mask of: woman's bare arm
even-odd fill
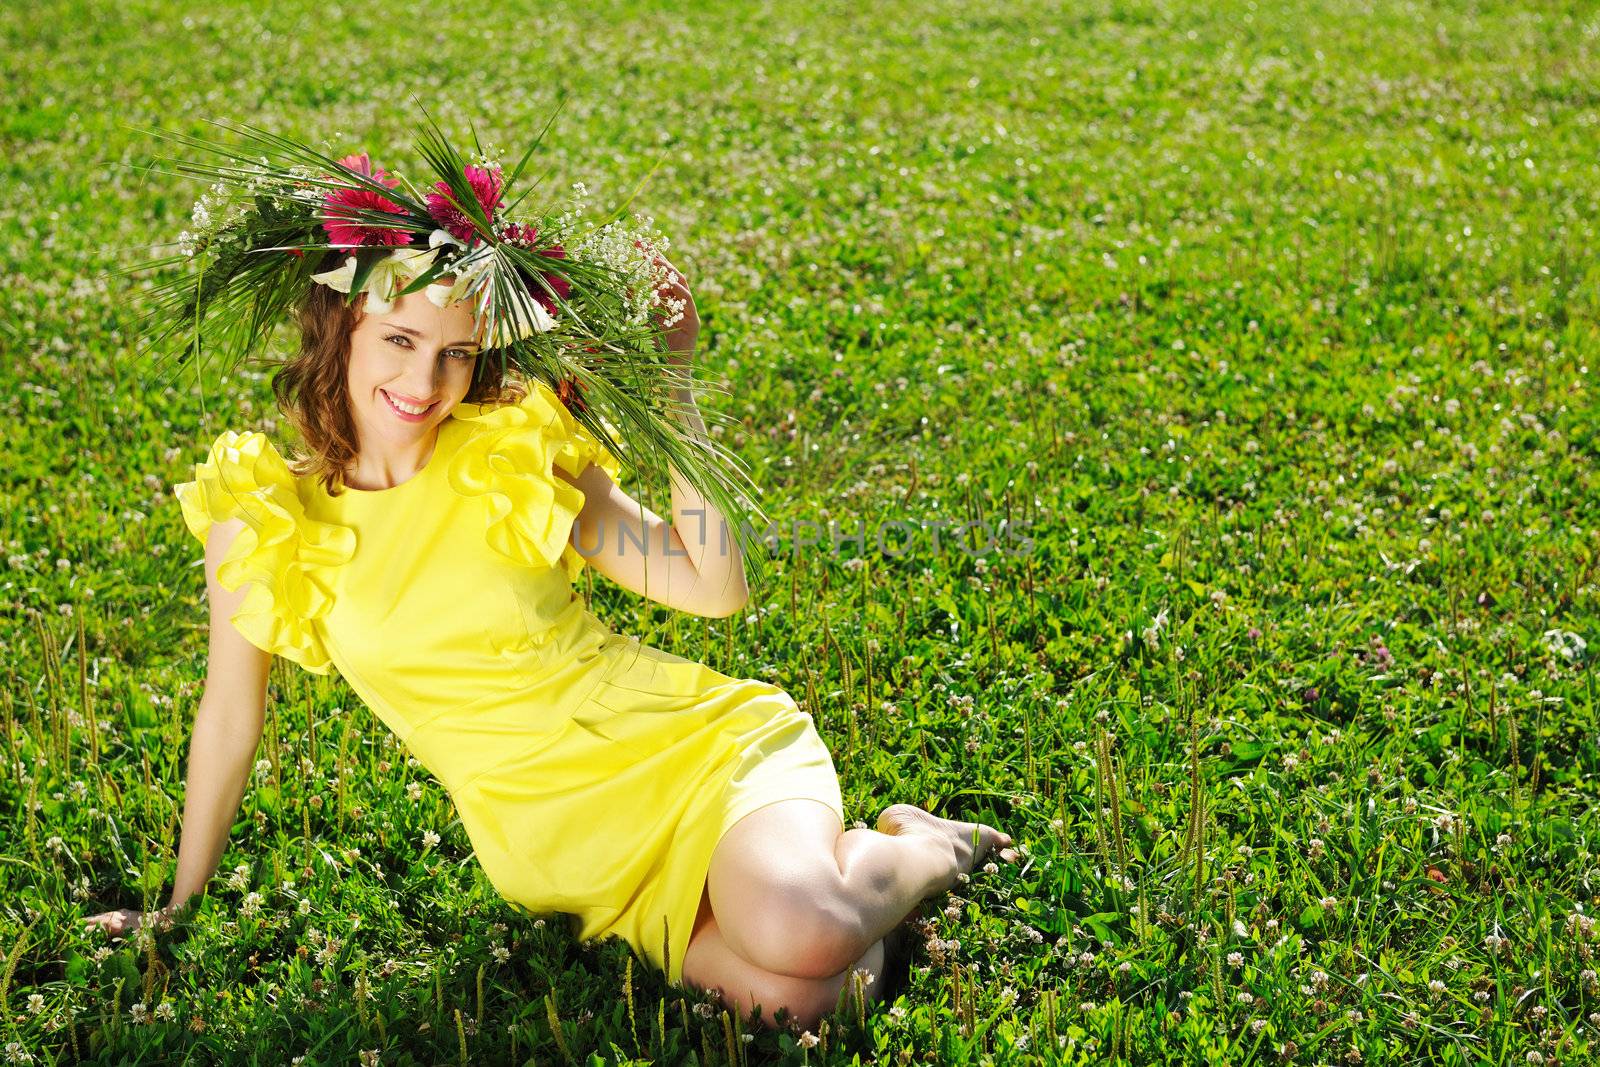
[[[593,568],[626,588],[668,606],[707,617],[725,617],[742,609],[749,597],[744,559],[729,521],[675,468],[670,469],[673,519],[670,523],[616,486],[603,469],[591,463],[576,479],[557,468],[556,474],[584,491],[585,501],[569,541]],[[664,331],[672,376],[668,390],[673,413],[692,439],[706,440],[706,428],[689,383],[700,326],[698,314],[684,275],[659,255],[656,260],[667,268],[672,280],[662,289],[663,298],[681,313],[675,323]]]
[[[558,467],[555,474],[577,486],[586,497],[568,540],[589,566],[625,588],[667,606],[705,617],[726,617],[747,604],[748,590],[742,555],[724,518],[674,469],[672,474],[675,523],[669,522],[616,485],[599,465],[591,464],[576,478],[570,478]]]
[[[263,730],[267,678],[272,655],[251,644],[230,622],[250,589],[247,585],[233,592],[220,587],[217,575],[219,565],[245,522],[237,518],[215,524],[208,533],[205,549],[205,569],[209,610],[207,673],[191,736],[184,810],[173,893],[160,915],[170,915],[195,894],[202,891],[217,867],[248,781]],[[120,936],[137,928],[143,915],[127,909],[96,915],[87,921]]]

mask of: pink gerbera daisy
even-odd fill
[[[481,238],[472,222],[451,201],[450,184],[441,179],[434,185],[437,191],[426,196],[429,213],[439,226],[461,241],[471,246],[481,243]],[[465,165],[464,175],[478,202],[491,224],[494,220],[494,212],[501,205],[502,177],[499,167],[490,170],[473,165]]]
[[[570,292],[570,283],[558,274],[547,272],[542,274],[543,279],[562,301],[568,299]],[[534,296],[549,312],[555,313],[558,305],[543,288],[538,285],[531,287]],[[548,248],[540,250],[540,254],[550,258],[565,259],[564,249],[559,245],[554,245]]]
[[[361,211],[382,211],[398,215],[405,213],[399,205],[365,186],[330,191],[323,199],[323,226],[329,236],[330,244],[340,247],[381,246],[404,246],[412,243],[413,233],[409,230],[378,227],[359,221]],[[373,169],[367,152],[347,156],[339,161],[341,166],[392,188],[400,184],[398,179],[390,179],[383,169]]]
[[[510,223],[502,233],[506,241],[531,250],[536,250],[541,255],[551,258],[565,259],[563,246],[556,244],[544,249],[537,249],[538,228],[520,223]],[[566,300],[570,293],[570,283],[557,273],[542,273],[543,279],[560,299]],[[548,312],[555,313],[558,305],[544,288],[536,284],[529,284],[529,291]]]

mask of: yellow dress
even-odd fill
[[[218,571],[224,589],[252,586],[232,622],[253,644],[323,675],[336,668],[354,692],[448,791],[485,874],[503,898],[532,912],[565,912],[579,940],[620,935],[636,953],[677,983],[713,849],[732,823],[765,804],[789,798],[812,798],[831,806],[845,827],[837,773],[811,718],[783,689],[761,680],[736,678],[614,632],[591,612],[571,584],[585,562],[568,540],[584,494],[554,473],[556,464],[576,477],[592,460],[617,481],[620,465],[540,382],[518,404],[461,405],[440,425],[433,453],[421,471],[393,488],[330,495],[314,477],[298,478],[262,433],[224,431],[189,481],[173,487],[187,528],[203,543],[211,523],[240,515],[246,523]],[[592,551],[597,535],[579,525],[580,542]]]

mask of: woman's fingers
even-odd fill
[[[131,909],[123,909],[100,914],[86,919],[88,928],[100,927],[113,937],[119,937],[131,933],[140,925],[141,917],[140,913]]]
[[[118,913],[104,913],[89,918],[85,921],[90,929],[97,927],[113,935],[120,933],[124,922]]]

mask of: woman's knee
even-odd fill
[[[796,1026],[813,1029],[820,1018],[836,1010],[845,982],[841,974],[818,980],[773,972],[760,967],[740,955],[728,944],[713,918],[692,942],[684,963],[683,977],[687,984],[705,990],[716,990],[726,1004],[760,1027]],[[777,1017],[780,1011],[784,1013],[781,1024]]]
[[[859,959],[869,944],[858,912],[842,894],[825,891],[787,890],[769,894],[765,900],[752,898],[733,921],[721,921],[724,936],[739,954],[764,971],[808,981],[837,976]]]
[[[769,973],[765,977],[748,980],[731,988],[719,986],[718,991],[723,1000],[736,1009],[746,1024],[755,1027],[775,1029],[793,1027],[813,1030],[821,1018],[837,1010],[843,983],[835,981],[801,979]]]
[[[839,832],[835,813],[811,799],[778,802],[756,810],[735,823],[714,850],[707,878],[711,901],[725,940],[741,955],[763,970],[804,979],[819,979],[838,974],[860,956],[866,945],[859,907],[849,898],[835,853]]]

